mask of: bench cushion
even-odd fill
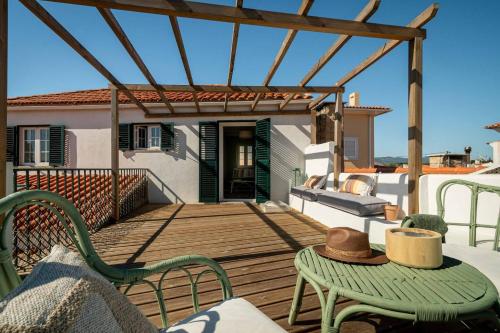
[[[207,332],[216,333],[283,333],[287,332],[249,302],[241,298],[235,298],[222,302],[208,310],[202,311],[189,317],[166,330],[162,330],[163,333],[203,333]]]
[[[359,216],[368,216],[382,214],[384,210],[384,207],[388,202],[382,199],[372,196],[360,196],[349,193],[326,191],[321,191],[321,193],[317,194],[317,201],[322,204],[350,213]]]
[[[324,190],[316,189],[310,189],[303,185],[302,185],[291,188],[290,193],[300,198],[310,201],[316,201],[317,199],[318,194],[319,194],[325,191]]]

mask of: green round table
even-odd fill
[[[353,314],[362,312],[373,313],[403,319],[417,321],[447,321],[470,318],[487,317],[495,321],[497,325],[500,311],[498,292],[490,280],[475,268],[461,261],[445,256],[441,267],[437,269],[418,269],[405,267],[391,262],[376,266],[343,263],[322,257],[315,252],[311,246],[297,253],[295,260],[298,276],[292,305],[289,317],[289,324],[293,325],[300,309],[306,281],[312,285],[318,295],[322,311],[322,333],[339,331],[341,323]],[[346,297],[361,303],[349,306],[340,311],[334,319],[334,309],[338,297]],[[372,244],[372,248],[384,251],[384,246]],[[322,287],[329,290],[325,298]]]

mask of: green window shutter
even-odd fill
[[[131,124],[119,124],[119,150],[124,151],[133,150],[133,125]]]
[[[218,126],[217,122],[200,122],[199,127],[199,202],[218,202]]]
[[[12,127],[7,127],[7,147],[6,158],[7,162],[12,162],[14,166],[18,166],[19,162],[19,129],[16,125]]]
[[[255,156],[256,164],[255,177],[256,189],[256,203],[263,203],[270,200],[270,144],[270,130],[271,126],[270,119],[268,118],[256,122],[256,135],[255,133],[256,141],[255,147],[256,152]]]
[[[161,149],[164,151],[174,150],[174,146],[175,142],[174,141],[175,137],[174,130],[174,124],[172,123],[162,123],[161,126]]]
[[[65,159],[65,125],[55,125],[53,126],[49,126],[49,144],[50,148],[49,157],[49,164],[53,166],[63,166]]]

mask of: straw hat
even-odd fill
[[[329,228],[326,238],[326,244],[314,246],[313,248],[319,255],[342,262],[375,265],[384,264],[390,261],[383,252],[371,249],[369,242],[368,234],[347,227]]]

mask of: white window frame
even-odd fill
[[[135,124],[133,129],[134,131],[134,150],[145,150],[156,151],[161,150],[161,126],[158,124],[151,125],[143,124],[145,125],[139,124]],[[147,134],[146,143],[146,147],[138,147],[138,141],[139,143],[138,136],[138,129],[140,128],[146,128]],[[157,146],[153,146],[152,143],[152,133],[155,128],[159,129],[159,145]]]
[[[253,167],[253,146],[248,144],[241,144],[239,145],[238,146],[238,166],[241,167]],[[243,154],[243,164],[241,164],[242,160],[241,158],[241,154]],[[242,146],[243,147],[243,151],[241,151]]]
[[[40,131],[43,129],[49,131],[49,127],[20,127],[19,136],[19,157],[20,165],[29,166],[49,166],[50,160],[50,131],[49,134],[49,161],[45,162],[41,162],[41,154]],[[25,162],[24,148],[25,136],[25,130],[35,130],[35,163],[29,162]]]
[[[359,156],[359,152],[358,137],[344,137],[344,157],[346,160],[350,160],[353,161],[358,160]],[[354,143],[354,155],[348,156],[346,153],[346,149],[345,149],[347,140]]]

